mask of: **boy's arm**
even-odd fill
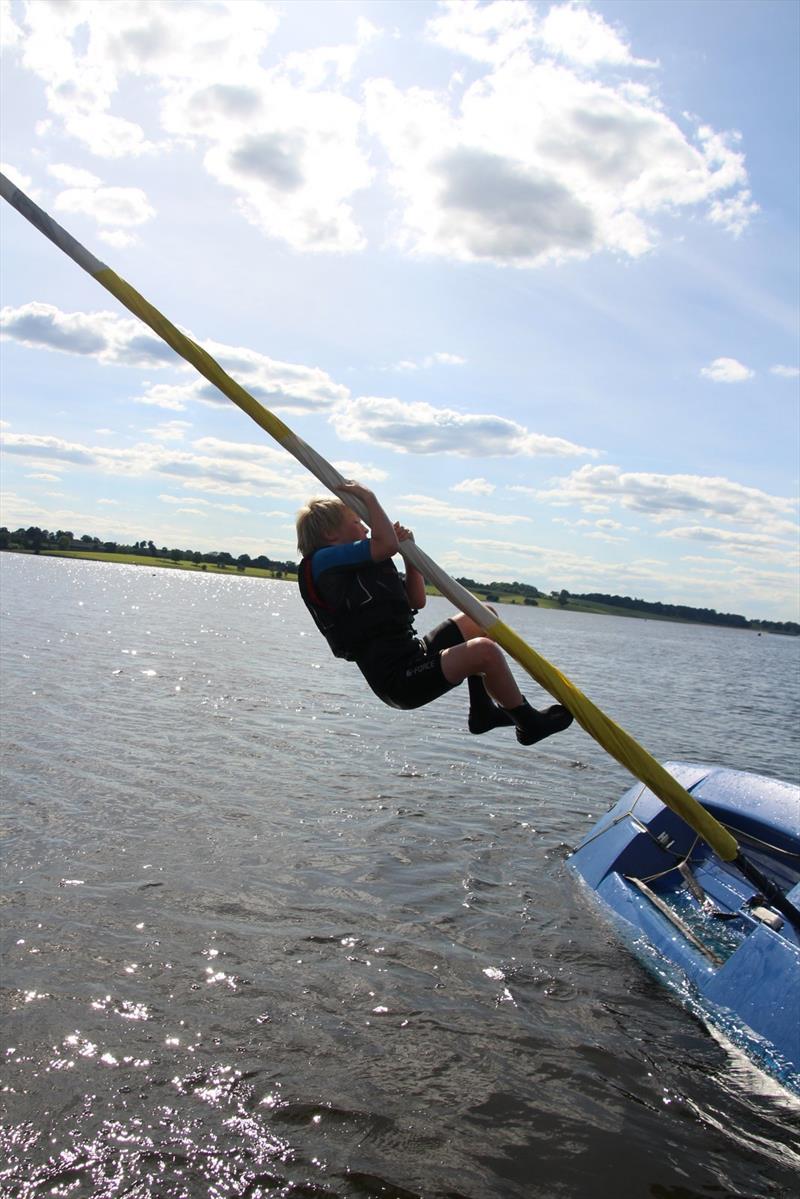
[[[367,509],[367,520],[370,530],[370,548],[372,561],[384,561],[398,552],[399,542],[395,528],[372,491],[353,481],[350,481],[337,488],[337,492],[357,496]]]
[[[411,607],[418,610],[423,608],[426,604],[427,596],[424,577],[420,571],[406,560],[405,565],[405,590]],[[395,521],[394,529],[399,542],[406,540],[414,541],[413,532]]]

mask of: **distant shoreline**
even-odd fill
[[[689,620],[676,616],[655,613],[570,597],[564,602],[549,596],[539,595],[534,601],[518,592],[497,590],[490,586],[471,586],[470,590],[482,602],[529,606],[575,612],[721,628],[730,628],[759,635],[763,632],[778,636],[792,636],[798,634],[788,631],[784,632],[775,629],[750,627],[738,628],[722,622]],[[226,575],[230,577],[256,577],[296,583],[296,572],[285,570],[271,570],[258,567],[191,562],[185,559],[174,560],[155,556],[95,551],[41,549],[38,554],[33,551],[9,547],[1,552],[44,557],[67,558],[103,562],[114,565],[133,565],[160,569],[177,570]],[[428,585],[425,590],[429,596],[442,595],[435,587]]]

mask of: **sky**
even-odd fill
[[[800,6],[792,0],[637,0],[553,3],[393,0],[191,1],[2,0],[2,170],[82,243],[213,354],[242,385],[344,474],[373,487],[391,516],[414,528],[417,542],[452,575],[531,583],[544,590],[622,594],[774,620],[798,620],[798,473],[800,466],[798,310],[798,147]],[[182,548],[295,558],[294,513],[322,485],[7,205],[2,202],[2,522]]]

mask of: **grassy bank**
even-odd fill
[[[285,580],[296,581],[296,574],[279,573],[255,567],[219,566],[209,563],[197,564],[185,559],[174,560],[143,554],[144,555],[87,551],[57,550],[41,550],[39,556],[70,558],[149,567],[153,569],[174,569],[239,576],[243,575],[265,578],[274,578],[279,577]]]

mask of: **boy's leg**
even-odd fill
[[[467,682],[469,689],[469,713],[467,722],[470,733],[488,733],[489,729],[496,729],[513,723],[509,714],[495,704],[483,683],[483,675],[469,675]],[[422,639],[425,643],[429,658],[435,658],[446,688],[457,686],[446,678],[441,667],[441,653],[457,645],[463,645],[468,638],[463,634],[477,635],[477,625],[465,615],[450,617],[427,633]],[[432,693],[431,699],[438,698]]]
[[[467,677],[470,700],[468,719],[468,728],[471,733],[478,735],[499,727],[507,727],[513,725],[514,721],[505,709],[494,702],[486,687],[483,674],[474,674]],[[465,614],[461,613],[451,618],[458,628],[465,642],[484,635],[484,630],[471,618]],[[490,611],[496,614],[495,609],[487,605]]]
[[[513,721],[504,710],[495,703],[485,688],[483,676],[476,674],[467,677],[469,693],[468,727],[471,733],[482,734],[494,728],[512,725]],[[426,634],[424,640],[429,654],[436,657],[441,665],[441,652],[450,648],[462,644],[471,637],[479,635],[480,629],[470,618],[463,614],[450,618]]]
[[[530,745],[550,735],[565,729],[572,723],[572,715],[561,705],[554,705],[540,712],[532,708],[523,697],[514,679],[505,657],[499,647],[488,638],[481,636],[441,651],[441,663],[443,674],[449,682],[456,684],[473,675],[482,675],[488,693],[506,712],[516,726],[516,735],[521,744]]]
[[[516,683],[503,653],[494,642],[484,636],[476,636],[465,642],[443,650],[441,654],[442,671],[449,682],[456,684],[473,675],[482,675],[488,695],[502,707],[510,711],[523,703],[523,697]]]
[[[478,637],[486,636],[486,631],[471,618],[464,613],[458,613],[450,618],[460,631],[465,642]],[[496,615],[495,609],[489,605],[486,605],[489,611]]]
[[[468,716],[468,727],[471,734],[482,734],[495,728],[512,726],[514,722],[510,715],[501,707],[495,703],[487,691],[482,674],[470,675],[467,679],[470,700]]]

